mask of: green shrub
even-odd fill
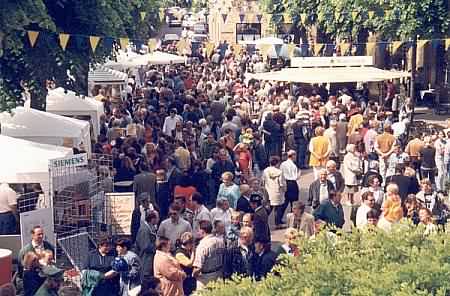
[[[390,234],[379,230],[371,231],[356,231],[350,234],[341,233],[337,239],[330,239],[330,235],[322,234],[313,240],[303,240],[299,242],[302,252],[301,256],[296,258],[289,258],[288,266],[277,269],[281,276],[270,275],[263,281],[256,283],[248,279],[242,279],[236,278],[231,281],[214,283],[208,291],[204,291],[201,295],[230,296],[239,295],[243,296],[256,295],[260,296],[279,295],[287,296],[300,295],[345,295],[366,296],[391,295],[400,296],[423,295],[450,295],[450,233],[439,233],[435,235],[424,236],[422,227],[417,227],[405,224],[393,229]]]

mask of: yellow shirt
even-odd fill
[[[401,201],[395,201],[389,198],[383,203],[383,208],[384,218],[388,221],[392,223],[394,222],[398,222],[403,216],[403,210],[401,205]]]
[[[328,152],[330,143],[328,138],[324,136],[319,136],[312,138],[310,144],[310,150],[312,151],[322,159],[320,160],[317,158],[312,154],[310,156],[310,166],[316,167],[317,166],[324,166],[328,160],[328,156],[325,158],[326,153]]]

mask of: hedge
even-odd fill
[[[397,296],[426,295],[450,295],[450,233],[441,233],[425,236],[423,228],[407,224],[403,224],[387,233],[377,229],[373,230],[355,231],[351,233],[339,233],[337,238],[332,238],[326,233],[320,234],[316,239],[298,241],[302,252],[300,256],[295,258],[289,258],[288,263],[284,268],[277,267],[277,275],[270,274],[265,280],[256,283],[247,278],[234,278],[230,281],[214,283],[200,295],[229,296],[245,296],[256,295],[260,296],[279,295],[287,296],[300,295],[313,296],[347,295],[364,296],[393,295]]]

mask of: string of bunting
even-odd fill
[[[147,44],[150,50],[153,51],[158,47],[158,40],[154,38],[146,39],[148,40],[131,39],[127,37],[118,37],[120,38],[105,36],[84,35],[61,33],[43,32],[30,30],[27,33],[28,39],[31,47],[34,47],[39,40],[39,36],[42,34],[50,34],[57,35],[59,43],[62,49],[66,50],[69,42],[74,36],[88,39],[92,51],[94,54],[99,43],[102,39],[117,40],[121,47],[124,48],[128,47],[130,41],[135,41],[142,44]],[[404,48],[405,50],[410,48],[413,42],[409,41],[400,41],[384,42],[352,43],[344,42],[338,43],[315,43],[312,47],[315,54],[318,55],[324,50],[328,50],[337,46],[338,46],[342,54],[346,54],[354,48],[365,46],[366,53],[369,55],[373,55],[377,46],[380,45],[388,46],[393,54],[397,53],[400,49]],[[450,38],[444,39],[417,40],[417,46],[420,51],[427,43],[435,41],[444,41],[445,50],[450,49]],[[177,46],[180,52],[188,45],[182,39]],[[268,51],[270,49],[264,46],[264,51]],[[287,51],[292,53],[293,51],[292,47]],[[290,44],[291,46],[295,46],[295,44]]]

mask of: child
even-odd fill
[[[53,251],[47,249],[47,250],[42,251],[40,255],[39,264],[42,266],[46,266],[53,265],[55,264]]]
[[[239,238],[240,228],[240,224],[241,216],[240,212],[234,211],[233,211],[231,215],[231,223],[228,228],[226,232],[226,242],[227,248],[237,245],[238,240]]]

